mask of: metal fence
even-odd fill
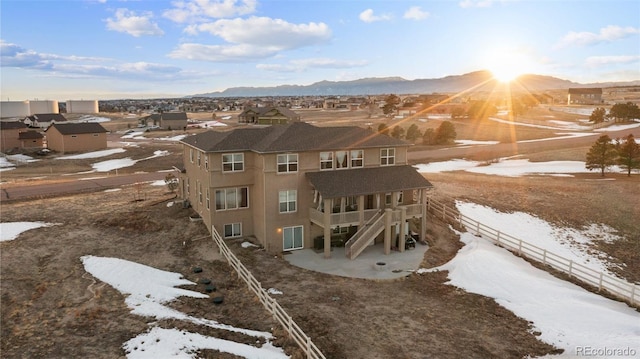
[[[625,300],[635,306],[640,306],[640,286],[590,268],[536,246],[492,228],[459,213],[434,199],[430,199],[428,205],[428,211],[448,222],[455,223],[465,228],[470,232],[489,240],[496,244],[520,255],[549,266],[598,289],[598,291],[605,291],[618,298]]]
[[[214,227],[212,225],[212,236],[221,253],[235,270],[240,278],[247,284],[249,289],[255,294],[263,305],[273,316],[288,333],[305,353],[307,358],[314,359],[327,359],[318,348],[311,340],[276,301],[263,289],[261,284],[231,251]]]

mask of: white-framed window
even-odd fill
[[[388,206],[392,205],[393,198],[392,193],[386,193],[385,196],[385,204]]]
[[[202,183],[198,181],[197,182],[198,200],[198,201],[201,205],[203,202],[202,185]]]
[[[208,211],[210,208],[210,190],[208,187],[206,190],[206,207]]]
[[[351,150],[350,153],[350,165],[352,168],[356,168],[363,167],[364,165],[364,150]]]
[[[204,158],[204,165],[206,170],[210,169],[209,168],[209,156],[207,154],[203,154]]]
[[[382,148],[380,152],[380,162],[382,166],[389,165],[394,165],[395,163],[395,148]]]
[[[343,169],[348,168],[348,151],[336,151],[335,154],[335,168],[338,169]]]
[[[241,237],[242,235],[242,226],[240,222],[236,223],[234,223],[224,224],[224,234],[223,232],[224,238],[234,238]]]
[[[199,150],[197,153],[197,166],[200,167],[201,165],[201,153]]]
[[[333,169],[333,152],[320,152],[320,169],[323,170]]]
[[[295,212],[297,207],[296,205],[297,201],[297,190],[285,190],[279,192],[279,213],[286,213]]]
[[[216,189],[215,194],[216,210],[230,210],[242,208],[248,208],[248,187],[240,187],[238,188],[232,188]]]
[[[190,163],[194,163],[194,152],[193,148],[190,148],[189,151],[189,155]]]
[[[286,173],[297,172],[298,168],[298,154],[278,154],[277,157],[277,173]]]
[[[293,226],[291,227],[284,227],[282,231],[283,233],[283,250],[288,251],[288,250],[303,249],[303,226]]]
[[[223,172],[235,172],[244,170],[244,153],[232,153],[230,154],[222,154],[222,168]]]
[[[186,192],[188,196],[190,193],[190,180],[187,179],[186,184]]]

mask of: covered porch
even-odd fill
[[[412,242],[409,221],[418,222],[414,227],[420,242],[424,241],[426,233],[427,192],[433,186],[411,166],[403,165],[332,171],[311,172],[306,174],[314,189],[314,207],[309,208],[309,216],[311,223],[323,229],[322,235],[324,258],[331,258],[332,239],[341,234],[341,229],[356,229],[344,231],[345,240],[344,245],[346,258],[354,259],[368,247],[375,244],[375,240],[382,234],[383,254],[389,255],[393,246],[401,252],[405,251],[407,239]]]

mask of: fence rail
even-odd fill
[[[214,241],[218,247],[221,254],[225,257],[228,262],[236,271],[239,277],[246,283],[248,287],[258,298],[263,305],[272,315],[277,322],[286,330],[289,335],[305,353],[307,358],[312,359],[327,359],[318,348],[304,332],[275,300],[263,289],[261,284],[231,251],[213,226],[212,227],[212,236]]]
[[[589,285],[596,287],[600,291],[605,291],[614,296],[629,302],[635,306],[640,306],[640,286],[595,270],[553,253],[545,249],[506,234],[463,215],[434,199],[430,199],[428,203],[428,211],[447,222],[454,223],[465,228],[470,232],[489,240],[496,244],[516,253],[565,273],[574,278]]]

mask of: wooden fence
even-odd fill
[[[255,294],[263,305],[273,316],[295,341],[304,352],[307,358],[314,359],[327,359],[318,348],[277,302],[263,289],[261,284],[231,251],[214,227],[212,225],[212,236],[221,253],[235,270],[240,278],[247,284],[249,289]]]
[[[598,291],[605,291],[616,297],[624,300],[637,307],[640,306],[640,286],[628,282],[623,280],[592,269],[527,242],[521,240],[480,223],[459,213],[434,199],[430,199],[428,205],[428,211],[447,222],[457,224],[474,234],[489,240],[496,244],[520,255],[549,266],[598,289]]]

